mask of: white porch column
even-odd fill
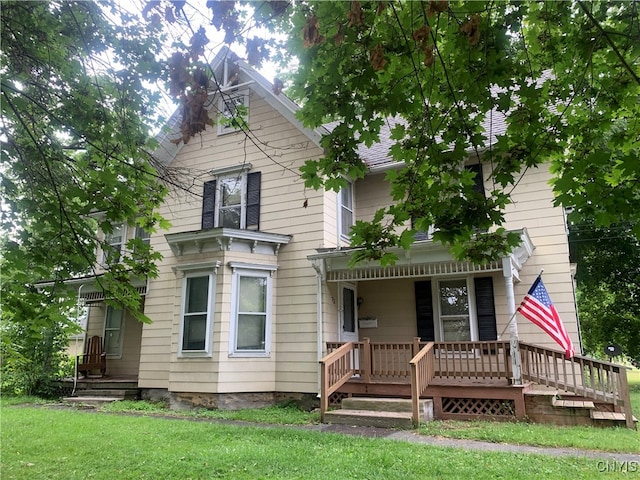
[[[510,346],[510,352],[512,361],[513,385],[522,385],[522,373],[517,323],[515,316],[516,312],[515,295],[514,290],[512,262],[510,256],[503,259],[503,271],[509,318]]]

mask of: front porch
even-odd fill
[[[621,423],[629,428],[636,428],[636,421],[632,414],[626,371],[626,367],[581,356],[566,359],[563,352],[518,342],[519,354],[522,367],[522,380],[519,385],[513,380],[511,345],[506,341],[462,342],[423,342],[417,337],[411,342],[371,342],[368,338],[358,342],[327,342],[327,354],[321,361],[321,413],[323,422],[330,406],[337,406],[345,397],[389,397],[411,399],[411,418],[415,426],[421,421],[420,402],[432,398],[434,419],[466,419],[519,420],[548,421],[564,424],[595,424],[599,420]],[[553,414],[553,408],[564,408],[571,420],[564,420]],[[538,400],[539,395],[547,398],[550,410],[545,412]]]

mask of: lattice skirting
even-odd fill
[[[343,399],[346,398],[350,397],[350,394],[338,392],[335,392],[329,396],[329,405],[332,406],[340,406]]]
[[[493,399],[457,398],[452,398],[442,397],[442,410],[443,414],[448,415],[480,416],[487,417],[503,416],[515,417],[515,403],[513,400]]]

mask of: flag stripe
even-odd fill
[[[539,275],[517,310],[526,318],[546,332],[549,336],[564,349],[567,358],[573,357],[575,351],[572,342],[563,324],[555,307],[552,303],[540,276]]]

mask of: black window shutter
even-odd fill
[[[474,180],[475,183],[473,187],[473,191],[481,195],[486,199],[483,181],[482,164],[475,164],[473,165],[468,165],[464,168],[476,173]]]
[[[492,277],[474,278],[475,287],[476,305],[478,323],[479,341],[492,341],[497,339],[496,318],[495,311],[493,285],[493,281]]]
[[[260,206],[261,176],[261,172],[252,172],[247,175],[247,187],[246,210],[246,229],[251,230],[259,230]]]
[[[434,328],[433,302],[432,298],[431,281],[419,281],[415,283],[415,300],[416,306],[417,332],[422,341],[435,341]]]
[[[216,180],[205,182],[204,186],[203,197],[202,222],[202,229],[209,229],[214,227],[215,211]]]

